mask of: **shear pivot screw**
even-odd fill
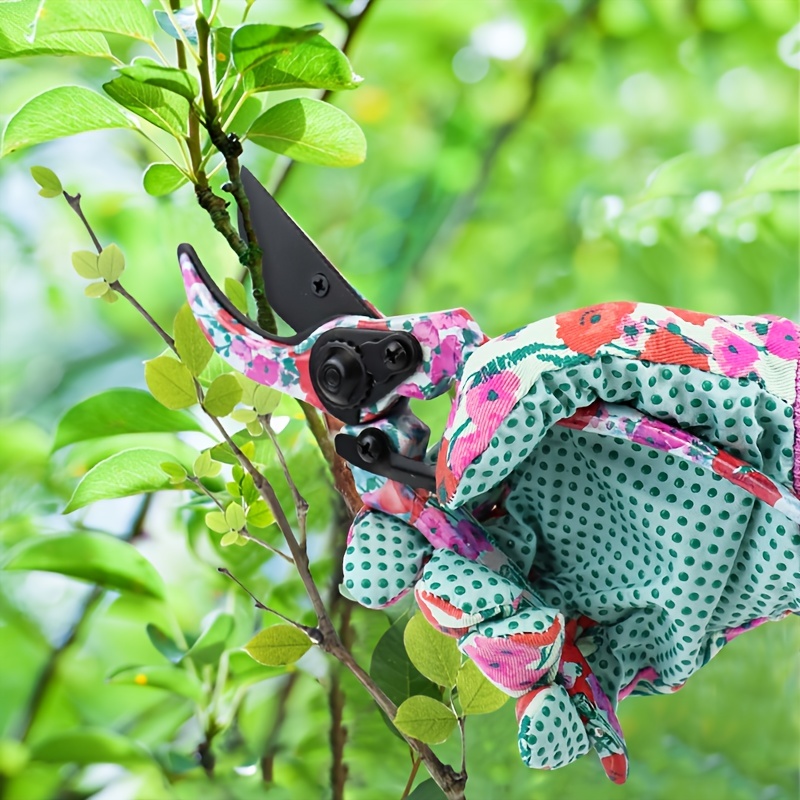
[[[365,431],[360,434],[357,439],[357,448],[358,454],[365,463],[372,464],[379,462],[385,457],[388,451],[386,441],[381,436],[369,431]]]
[[[318,297],[324,297],[329,292],[329,282],[325,275],[318,273],[312,278],[311,285],[313,294]]]
[[[383,356],[383,363],[392,371],[397,372],[406,368],[409,361],[409,353],[406,347],[399,341],[390,341],[384,349]]]

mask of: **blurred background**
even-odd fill
[[[797,319],[800,308],[797,153],[800,60],[800,16],[796,0],[603,0],[589,5],[569,0],[374,0],[347,51],[364,84],[333,97],[366,131],[369,158],[360,168],[336,170],[297,164],[287,173],[283,159],[247,143],[243,162],[269,186],[281,181],[280,200],[357,288],[387,314],[465,306],[491,336],[569,308],[608,300],[633,299],[721,314],[777,314]],[[183,299],[174,248],[189,240],[218,277],[237,274],[235,259],[185,187],[167,198],[150,198],[141,187],[142,171],[159,153],[129,132],[101,132],[49,144],[0,160],[0,369],[0,552],[30,537],[83,527],[123,535],[142,508],[139,498],[102,502],[63,518],[60,513],[81,473],[122,445],[106,440],[49,455],[56,420],[72,404],[111,386],[144,387],[142,361],[161,352],[161,342],[124,302],[112,306],[87,300],[70,264],[70,252],[91,245],[66,203],[40,198],[27,168],[38,163],[55,169],[68,191],[77,192],[101,242],[117,242],[127,256],[126,286],[166,328]],[[214,785],[186,765],[183,778],[168,786],[151,762],[86,767],[24,762],[12,743],[25,725],[29,742],[83,724],[122,732],[173,758],[191,756],[189,712],[162,690],[109,684],[105,678],[121,666],[163,662],[143,631],[164,612],[150,601],[106,593],[75,630],[92,588],[52,573],[0,573],[0,774],[7,774],[0,796],[18,799],[93,797],[101,800],[218,797],[323,798],[329,789],[324,661],[305,657],[278,737],[274,785],[266,792],[252,764],[271,734],[284,674],[260,682],[249,692]],[[773,800],[798,797],[800,622],[794,618],[739,638],[676,696],[625,701],[620,712],[631,755],[631,779],[622,789],[607,782],[593,755],[557,773],[530,773],[518,761],[512,704],[467,726],[470,798],[709,798]],[[149,503],[138,546],[168,583],[170,609],[184,630],[198,632],[205,615],[224,606],[241,620],[240,645],[253,633],[251,605],[224,583],[214,568],[232,555],[197,547],[201,519],[172,492]],[[348,798],[399,798],[408,775],[409,755],[356,686],[347,681]],[[40,90],[68,83],[97,88],[109,77],[107,65],[69,57],[0,62],[0,123]],[[344,24],[317,0],[256,0],[247,20],[293,25],[322,21],[332,42],[344,42]],[[312,540],[322,581],[330,565],[327,543],[329,488],[306,442],[296,449],[314,509]],[[287,608],[302,605],[302,590],[275,567],[252,561],[235,565],[262,595]],[[381,612],[356,612],[357,652],[366,655],[390,622]],[[438,435],[448,408],[441,401],[418,409]],[[243,0],[222,0],[221,19],[234,25],[243,11]],[[134,58],[138,46],[122,39],[111,44],[122,58]],[[38,677],[51,664],[44,697],[37,696]],[[455,762],[458,749],[453,741],[440,749]]]

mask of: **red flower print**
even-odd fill
[[[640,354],[640,359],[650,361],[655,363],[685,365],[709,372],[709,353],[702,345],[690,343],[681,335],[663,328],[658,330],[649,337],[643,350]]]
[[[702,326],[707,320],[712,318],[712,315],[688,310],[671,307],[667,307],[665,308],[680,319],[695,325]]]
[[[774,483],[765,475],[753,469],[727,452],[720,450],[713,460],[712,467],[713,471],[767,504],[774,507],[781,496]]]
[[[600,346],[610,343],[621,336],[624,318],[633,312],[636,304],[628,302],[618,302],[597,305],[556,315],[557,334],[564,343],[574,351],[591,356],[595,356]]]

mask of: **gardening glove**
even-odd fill
[[[615,303],[562,314],[517,330],[477,348],[466,361],[437,461],[438,497],[407,503],[406,488],[392,482],[364,496],[367,507],[352,525],[344,567],[346,590],[368,608],[389,605],[413,588],[421,611],[434,626],[457,637],[460,648],[495,685],[517,699],[519,750],[530,767],[557,768],[595,748],[610,778],[623,783],[627,772],[625,744],[614,709],[625,696],[673,692],[739,633],[800,608],[800,475],[796,434],[799,326],[778,317],[715,317],[645,304]]]

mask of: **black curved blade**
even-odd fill
[[[255,235],[262,250],[262,270],[267,298],[277,315],[298,332],[318,327],[321,323],[333,317],[345,315],[376,317],[376,313],[356,292],[246,167],[241,169],[241,179],[250,204],[250,213]],[[239,218],[240,235],[247,240],[240,213]]]

